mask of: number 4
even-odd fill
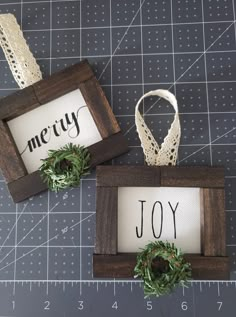
[[[118,309],[118,305],[117,301],[115,301],[112,306],[112,308],[117,310]]]

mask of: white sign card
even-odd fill
[[[8,125],[22,159],[28,172],[31,173],[37,170],[42,164],[41,159],[48,157],[48,150],[53,149],[58,149],[66,144],[71,143],[87,147],[102,140],[101,136],[83,97],[79,89],[77,89],[69,93],[22,115],[12,120],[8,121]]]
[[[118,187],[118,252],[140,252],[140,248],[144,248],[148,242],[159,240],[172,242],[185,253],[200,253],[200,188],[162,187]]]

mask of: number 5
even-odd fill
[[[147,310],[150,310],[148,311],[152,310],[152,301],[147,301],[146,306]]]

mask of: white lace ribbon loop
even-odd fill
[[[18,24],[14,15],[10,14],[0,14],[0,44],[2,48],[12,73],[16,81],[20,88],[24,88],[42,79],[42,75],[39,67],[28,46],[19,25]]]
[[[166,165],[176,165],[176,162],[178,153],[178,149],[180,141],[181,131],[179,117],[177,100],[173,94],[167,90],[158,89],[147,93],[142,96],[137,103],[135,110],[135,122],[137,130],[141,143],[144,152],[146,163],[149,165],[155,165],[159,166]],[[147,126],[142,116],[139,111],[139,106],[141,102],[144,98],[150,96],[157,96],[166,99],[173,107],[175,111],[175,116],[167,135],[164,139],[163,143],[159,146],[150,130]]]

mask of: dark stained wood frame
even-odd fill
[[[94,277],[121,278],[129,278],[134,276],[133,270],[136,262],[136,253],[118,253],[117,246],[117,217],[118,195],[118,187],[158,187],[162,186],[171,187],[200,187],[201,215],[201,254],[188,254],[184,255],[187,261],[191,262],[193,279],[229,279],[229,259],[226,254],[225,219],[224,196],[224,168],[218,167],[162,167],[140,166],[98,166],[96,170],[97,172],[97,190],[96,231],[95,252],[93,258],[93,263]]]
[[[127,151],[128,147],[126,140],[122,135],[118,124],[101,87],[96,79],[92,70],[88,62],[84,60],[53,75],[11,95],[0,100],[0,166],[3,175],[7,183],[14,202],[18,202],[47,189],[47,185],[42,180],[38,171],[28,174],[10,131],[7,122],[42,105],[62,96],[74,90],[79,88],[85,100],[103,140],[88,147],[91,155],[91,168],[113,158]]]

